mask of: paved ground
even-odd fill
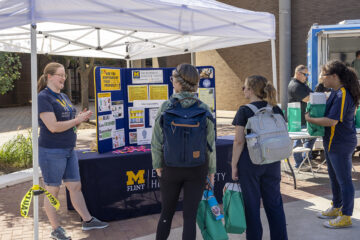
[[[308,173],[297,174],[298,179],[298,189],[294,190],[292,181],[287,172],[283,172],[281,188],[285,205],[285,209],[288,225],[289,239],[293,240],[322,239],[357,239],[360,232],[360,161],[358,157],[354,157],[355,172],[353,174],[354,185],[357,190],[357,197],[354,215],[354,227],[350,229],[338,230],[330,230],[324,229],[321,225],[322,221],[315,218],[314,216],[316,212],[327,208],[330,203],[327,196],[330,194],[329,181],[325,169],[321,170],[315,179]],[[60,211],[62,218],[62,224],[72,236],[73,239],[116,239],[125,240],[134,239],[143,240],[154,239],[153,233],[156,231],[156,224],[159,216],[158,214],[120,221],[111,222],[110,227],[104,230],[97,230],[86,232],[81,231],[79,217],[75,212],[66,210],[64,188],[61,188],[60,197],[61,206]],[[32,239],[33,235],[33,231],[32,210],[29,218],[25,219],[20,216],[19,207],[22,197],[31,186],[31,181],[0,189],[0,239]],[[17,133],[18,125],[22,128],[26,128],[30,126],[30,108],[26,107],[21,109],[16,108],[12,109],[0,109],[0,141],[10,138]],[[230,125],[234,112],[223,112],[218,120],[218,132],[225,134],[232,134],[233,129]],[[79,130],[78,148],[88,147],[91,140],[95,138],[95,130]],[[44,211],[40,207],[40,239],[49,239],[51,228],[46,218]],[[181,234],[182,216],[180,212],[177,212],[173,221],[173,231],[170,240],[177,240]],[[268,232],[265,218],[264,221],[264,239],[268,239]],[[244,239],[244,236],[231,236],[231,239]],[[43,206],[42,199],[39,206]],[[200,234],[197,239],[201,239]]]

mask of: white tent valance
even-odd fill
[[[268,13],[245,10],[211,0],[198,0],[194,1],[186,0],[123,0],[119,1],[113,0],[104,1],[94,0],[38,0],[34,1],[14,0],[0,1],[0,51],[19,52],[30,52],[30,25],[33,21],[37,26],[37,54],[47,54],[128,59],[132,60],[172,55],[209,50],[267,41],[275,38],[275,19],[273,15]]]

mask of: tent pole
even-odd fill
[[[191,65],[196,66],[196,53],[192,52],[191,53]]]
[[[39,185],[39,179],[38,156],[38,110],[37,87],[37,53],[36,30],[36,24],[32,24],[31,27],[31,85],[32,107],[32,144],[33,150],[32,148],[33,158],[33,185]],[[39,218],[39,195],[34,195],[34,238],[35,240],[39,239],[39,226],[38,222]]]
[[[277,79],[276,62],[276,58],[275,43],[275,39],[271,39],[272,61],[272,66],[273,80],[273,84],[275,89],[276,89],[277,93],[276,97],[278,101],[278,94],[279,96],[277,84]]]
[[[291,0],[279,0],[279,43],[279,65],[280,91],[280,97],[282,111],[283,110],[287,111],[288,97],[288,86],[291,76]]]

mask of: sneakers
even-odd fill
[[[86,231],[88,230],[97,229],[101,229],[105,228],[109,226],[109,224],[105,222],[103,222],[94,217],[93,217],[91,221],[89,222],[87,222],[83,221],[82,226],[82,230]]]
[[[317,214],[317,218],[318,217],[322,219],[334,219],[341,215],[341,208],[335,208],[332,206],[326,210],[321,212]]]
[[[323,225],[328,228],[338,229],[339,228],[344,228],[351,227],[352,225],[351,217],[346,215],[342,215],[335,218],[335,219],[324,222],[324,224]]]
[[[66,232],[60,225],[59,227],[55,229],[55,230],[51,232],[51,236],[49,236],[53,239],[58,240],[71,240],[71,237],[69,236],[67,236]]]

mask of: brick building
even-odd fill
[[[246,103],[241,90],[244,80],[248,75],[259,74],[264,75],[267,79],[272,80],[271,50],[270,46],[270,42],[261,43],[216,50],[197,53],[196,58],[197,65],[211,65],[215,67],[216,81],[216,93],[217,109],[226,110],[236,110],[240,105]],[[346,19],[360,19],[360,0],[348,0],[344,1],[328,0],[317,1],[305,0],[291,0],[291,72],[299,64],[306,64],[306,46],[307,34],[310,28],[315,23],[322,24],[335,24]],[[31,96],[30,91],[30,58],[26,53],[22,58],[23,65],[22,74],[22,79],[15,83],[15,89],[11,92],[3,96],[0,95],[0,105],[13,104],[23,104],[28,102]],[[277,52],[277,59],[279,55],[278,29],[279,13],[279,0],[218,0],[221,2],[245,9],[256,11],[270,12],[275,15],[277,24],[277,38],[276,42]],[[153,67],[173,67],[182,62],[190,62],[190,54],[184,55],[158,58],[153,60]],[[136,61],[135,66],[145,66],[145,61]],[[89,89],[93,89],[92,82],[91,80]],[[277,67],[279,70],[279,63]]]

